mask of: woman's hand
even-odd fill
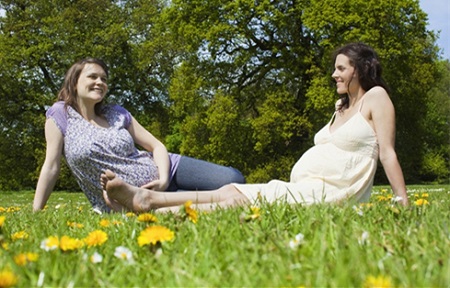
[[[393,202],[406,207],[409,206],[409,202],[407,197],[397,196],[392,200]]]
[[[169,184],[169,182],[168,181],[164,181],[160,179],[158,179],[150,182],[140,187],[142,188],[149,189],[157,191],[164,191],[168,188]]]

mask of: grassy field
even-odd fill
[[[370,204],[345,206],[318,205],[306,207],[277,204],[248,207],[197,214],[188,204],[181,214],[95,214],[83,194],[56,192],[52,194],[45,210],[38,213],[30,212],[34,192],[0,192],[0,287],[148,287],[152,286],[237,287],[450,287],[450,186],[407,186],[412,206],[405,208],[392,204],[390,190],[385,187],[375,187]]]

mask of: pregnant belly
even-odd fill
[[[348,160],[348,152],[343,151],[331,144],[315,145],[304,153],[294,166],[291,172],[291,182],[296,182],[315,179],[332,178],[338,177],[339,178],[345,177],[346,174],[351,165]]]

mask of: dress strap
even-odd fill
[[[360,113],[363,105],[364,99],[364,98],[362,98],[361,101],[360,106],[358,110]]]
[[[334,123],[336,115],[336,111],[335,111],[332,116],[329,123],[330,125],[330,126]]]

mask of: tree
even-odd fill
[[[334,49],[348,42],[362,41],[372,46],[378,51],[384,65],[384,75],[392,90],[390,94],[397,111],[397,151],[408,183],[444,179],[448,172],[448,140],[442,131],[448,131],[448,110],[439,104],[446,103],[449,71],[439,62],[435,33],[426,30],[426,15],[420,8],[417,0],[285,0],[281,1],[261,0],[150,0],[114,1],[0,0],[0,7],[5,13],[0,19],[0,100],[0,162],[0,189],[20,189],[33,187],[44,158],[44,134],[45,110],[54,102],[66,70],[77,60],[88,56],[102,58],[110,65],[110,74],[108,99],[123,105],[146,127],[166,143],[170,151],[237,167],[244,172],[250,182],[260,182],[275,178],[288,180],[290,168],[313,143],[314,133],[329,121],[337,97],[331,77],[333,65],[331,55]],[[75,187],[66,166],[62,172],[59,188]],[[377,183],[386,182],[382,173],[377,173]],[[439,90],[432,90],[437,82]]]
[[[0,72],[2,80],[0,84],[0,99],[3,104],[0,108],[0,137],[2,141],[0,159],[4,164],[1,169],[0,189],[7,189],[33,187],[43,160],[45,111],[55,100],[66,70],[77,60],[87,57],[95,57],[103,59],[110,66],[109,89],[109,101],[121,103],[135,113],[136,118],[144,118],[143,109],[155,119],[167,119],[166,112],[159,103],[167,90],[164,86],[162,71],[153,68],[151,59],[161,60],[150,53],[159,53],[150,49],[146,37],[152,37],[144,31],[158,13],[163,1],[129,1],[124,4],[120,1],[101,0],[93,2],[84,0],[70,1],[36,0],[24,1],[2,0],[0,6],[6,14],[0,18]],[[63,177],[62,181],[64,188],[68,185]],[[70,174],[63,168],[63,176]],[[144,11],[146,23],[142,22]]]
[[[450,183],[450,96],[449,92],[450,88],[450,62],[448,60],[438,62],[440,75],[432,88],[428,91],[426,99],[426,107],[422,107],[426,114],[424,124],[423,144],[425,142],[424,151],[424,156],[420,171],[422,181],[430,182],[431,181],[439,183]]]
[[[192,132],[205,130],[203,123],[208,123],[210,118],[217,118],[218,111],[209,109],[217,96],[230,98],[232,103],[240,103],[239,117],[229,120],[244,124],[242,130],[250,128],[253,132],[245,147],[253,147],[251,159],[246,148],[240,156],[246,158],[249,178],[255,181],[264,181],[270,178],[287,178],[286,172],[290,167],[274,171],[273,167],[291,164],[312,144],[313,132],[328,122],[337,97],[331,84],[332,63],[331,54],[334,49],[348,42],[362,41],[374,47],[379,53],[385,65],[385,77],[392,88],[391,96],[397,111],[398,141],[398,152],[407,180],[413,182],[418,180],[424,151],[424,144],[419,135],[424,133],[422,108],[427,105],[424,96],[437,76],[436,71],[437,50],[434,44],[435,34],[426,30],[426,15],[415,0],[389,1],[335,0],[287,1],[251,0],[229,1],[177,0],[168,7],[164,16],[175,41],[186,50],[183,66],[189,66],[207,92],[203,95],[209,99],[204,105],[197,106],[196,116],[186,115],[178,124],[178,131]],[[196,156],[208,142],[225,143],[226,139],[219,141],[205,131],[199,142],[189,140],[187,151]],[[191,136],[183,134],[181,146]],[[225,117],[220,125],[231,125]],[[204,97],[192,92],[191,97]],[[172,99],[178,99],[178,95],[171,94]],[[242,150],[235,148],[235,153],[239,154]],[[190,126],[191,120],[198,126]],[[212,157],[214,161],[222,160]]]

